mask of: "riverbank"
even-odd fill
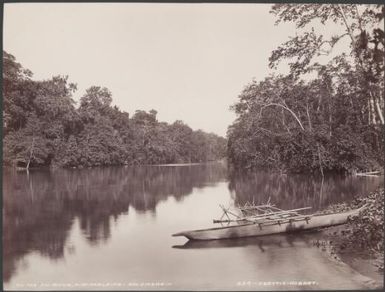
[[[329,207],[325,212],[338,212],[355,208],[367,204],[367,208],[361,212],[359,216],[353,217],[347,224],[324,229],[325,241],[315,243],[324,250],[334,260],[345,263],[361,274],[371,279],[371,286],[374,288],[382,289],[384,284],[384,229],[384,189],[380,188],[365,197],[355,199],[349,204],[337,204]]]
[[[358,248],[352,243],[346,245],[347,240],[345,234],[350,232],[346,230],[346,226],[342,225],[342,226],[331,227],[324,231],[325,237],[324,241],[318,243],[320,248],[334,261],[348,265],[355,271],[369,279],[366,284],[370,286],[373,289],[382,289],[384,283],[383,260],[384,256],[383,252],[370,252],[362,248]]]

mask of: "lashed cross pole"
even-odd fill
[[[267,220],[280,219],[290,217],[294,218],[304,216],[299,214],[296,212],[302,210],[311,209],[311,207],[307,207],[288,210],[282,210],[280,211],[261,214],[251,216],[247,216],[241,217],[231,212],[227,209],[226,210],[223,206],[219,206],[223,209],[224,213],[220,219],[221,220],[213,220],[214,223],[234,222],[245,221],[254,221],[252,222],[263,220]],[[236,219],[232,220],[228,214],[230,214],[236,217]],[[222,220],[222,219],[225,214],[227,216],[228,220]],[[279,216],[279,218],[276,217]]]
[[[219,220],[213,220],[213,223],[227,223],[239,221],[241,221],[237,219],[241,217],[236,214],[235,214],[230,211],[229,212],[230,207],[226,208],[222,205],[221,204],[219,205],[223,212],[223,213]],[[237,218],[236,220],[232,220],[229,215],[229,214]],[[222,219],[225,215],[227,218],[227,220],[222,220]]]

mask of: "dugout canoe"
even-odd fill
[[[224,239],[260,236],[283,233],[288,233],[327,227],[344,224],[348,221],[349,217],[356,216],[366,206],[360,208],[340,213],[324,214],[315,214],[292,219],[284,220],[269,221],[261,223],[257,222],[250,222],[220,227],[187,231],[180,232],[172,235],[173,236],[184,236],[190,240],[209,240]]]
[[[182,244],[171,246],[176,249],[211,249],[241,247],[257,247],[263,252],[269,249],[275,249],[291,247],[308,247],[316,245],[316,242],[323,239],[323,233],[315,229],[310,231],[294,234],[296,233],[285,233],[270,235],[268,236],[235,238],[228,240],[188,240]]]

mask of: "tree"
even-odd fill
[[[277,22],[294,22],[298,29],[303,29],[317,21],[324,25],[330,22],[340,25],[345,29],[344,33],[329,38],[315,32],[314,28],[292,38],[272,52],[270,59],[270,66],[274,68],[281,59],[290,59],[291,74],[296,76],[319,68],[319,64],[312,63],[317,56],[329,54],[338,42],[347,37],[350,39],[350,56],[356,67],[356,71],[368,93],[366,98],[369,112],[371,117],[370,124],[384,124],[383,109],[384,49],[384,34],[383,27],[384,5],[330,4],[275,4],[271,11],[278,18]],[[348,56],[344,55],[344,59],[334,59],[342,61]]]
[[[157,110],[143,111],[138,109],[131,119],[127,113],[112,105],[112,94],[107,88],[98,86],[89,87],[80,100],[79,108],[75,108],[75,103],[71,96],[76,89],[76,85],[68,82],[68,76],[55,76],[50,79],[40,81],[32,80],[32,73],[21,66],[12,55],[4,52],[3,57],[4,68],[3,72],[4,84],[3,92],[4,98],[4,161],[9,164],[18,164],[28,168],[34,166],[89,167],[107,165],[136,164],[153,164],[204,161],[213,159],[215,153],[211,150],[223,147],[226,142],[215,135],[209,135],[205,133],[194,135],[194,131],[182,122],[178,121],[171,125],[157,120]],[[204,144],[199,144],[201,140],[202,134],[204,138]]]
[[[68,77],[55,76],[51,79],[42,81],[35,81],[31,79],[32,73],[21,66],[12,55],[5,52],[3,53],[4,65],[4,70],[3,74],[4,82],[3,94],[4,98],[4,147],[6,155],[4,159],[6,163],[18,163],[28,168],[31,165],[37,166],[42,165],[49,165],[58,152],[72,130],[76,121],[77,116],[71,96],[76,89],[76,85],[68,82]]]
[[[102,88],[98,86],[92,86],[86,90],[86,94],[81,97],[79,111],[82,118],[85,122],[92,122],[96,120],[99,116],[106,115],[109,109],[112,102],[112,94],[108,89],[104,87]]]
[[[5,161],[9,163],[13,163],[19,166],[24,167],[28,170],[31,165],[37,166],[46,164],[49,157],[50,150],[49,149],[49,141],[42,135],[43,123],[33,114],[28,115],[25,127],[18,131],[9,133],[4,140],[4,151]]]
[[[30,108],[29,92],[28,91],[31,81],[32,73],[28,70],[23,68],[16,60],[14,56],[3,51],[3,118],[4,132],[5,136],[9,131],[23,127],[25,125],[27,112]]]
[[[332,91],[328,90],[328,75],[332,71],[324,71],[320,77],[307,83],[291,76],[271,76],[260,82],[255,81],[248,85],[240,95],[237,103],[232,107],[237,114],[237,118],[228,131],[228,153],[229,161],[235,166],[245,168],[266,168],[296,172],[311,171],[351,171],[359,169],[369,169],[380,165],[382,161],[381,133],[372,129],[363,121],[362,112],[364,105],[352,102],[352,96],[365,94],[358,92],[355,75],[350,73],[346,75],[336,89]]]

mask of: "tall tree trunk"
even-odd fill
[[[338,4],[339,13],[341,14],[344,23],[348,34],[349,34],[352,44],[354,52],[359,62],[359,65],[364,75],[365,75],[365,69],[363,64],[364,64],[362,57],[360,53],[356,51],[357,45],[351,28],[349,24],[348,23],[347,18],[341,4]],[[377,115],[382,125],[384,124],[384,119],[383,114],[380,108],[378,103],[375,99],[371,89],[369,87],[368,91],[371,98],[370,99],[371,106],[370,110],[370,114],[372,118],[372,123],[376,125],[376,117]],[[362,27],[362,23],[361,18],[358,11],[357,6],[356,7],[357,15],[359,23],[359,28],[361,32],[365,32],[364,28]],[[369,85],[370,85],[371,81],[368,81]]]
[[[318,158],[320,170],[322,177],[323,179],[324,177],[324,173],[322,163],[322,159],[320,150],[319,143],[317,143]]]
[[[370,95],[373,100],[374,100],[375,108],[377,112],[377,114],[381,124],[383,125],[384,123],[384,119],[383,115],[382,110],[378,101],[378,99],[375,99],[371,92],[369,92]]]
[[[282,114],[282,122],[284,127],[285,127],[289,134],[291,134],[291,132],[288,126],[286,125],[285,116],[285,115],[283,108],[281,112]]]
[[[369,100],[370,106],[369,111],[370,109],[371,124],[376,124],[376,120],[375,107],[373,96],[369,93]]]
[[[328,93],[328,114],[329,126],[329,138],[331,138],[332,134],[332,110],[331,101],[332,91],[330,89],[328,84],[326,82],[326,85]]]
[[[307,113],[309,128],[311,132],[312,130],[312,126],[309,110],[309,106],[307,101],[306,108],[306,113]]]
[[[35,138],[36,137],[33,137],[31,146],[30,151],[29,159],[27,164],[26,169],[28,172],[30,165],[31,161],[33,157],[34,146]]]

